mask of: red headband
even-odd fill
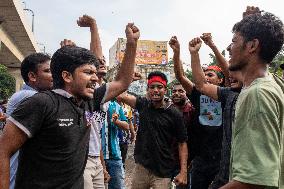
[[[222,69],[220,67],[216,66],[212,65],[214,66],[209,66],[204,70],[211,70],[219,72],[222,72]]]
[[[167,83],[165,79],[164,79],[160,76],[155,76],[151,77],[148,81],[148,85],[149,85],[154,82],[159,82],[163,84],[165,87],[167,84]]]

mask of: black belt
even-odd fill
[[[95,159],[100,157],[101,156],[96,156],[88,155],[89,158]]]

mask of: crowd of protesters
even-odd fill
[[[271,13],[260,11],[258,7],[247,7],[242,19],[234,25],[232,42],[227,47],[230,57],[229,62],[219,51],[210,33],[205,33],[189,41],[188,48],[191,59],[192,81],[185,76],[180,57],[180,45],[177,36],[171,37],[169,44],[173,52],[174,71],[177,81],[173,86],[171,100],[166,97],[168,82],[166,75],[159,71],[151,72],[147,77],[147,93],[143,96],[135,96],[126,92],[131,82],[142,79],[140,74],[134,71],[137,42],[140,36],[140,30],[132,23],[127,24],[125,31],[127,41],[125,55],[114,81],[105,81],[107,71],[96,20],[85,14],[77,20],[78,27],[89,27],[91,36],[90,50],[78,47],[71,40],[63,40],[59,49],[51,57],[41,53],[35,53],[26,57],[21,63],[21,74],[25,84],[21,90],[12,95],[7,104],[7,109],[0,107],[0,126],[3,131],[0,135],[0,189],[39,189],[43,188],[82,189],[125,189],[125,161],[127,157],[128,144],[135,142],[134,157],[136,163],[132,180],[131,189],[166,189],[170,188],[203,189],[264,189],[273,188],[284,189],[284,79],[268,72],[268,67],[283,45],[284,39],[284,29],[282,21]],[[198,53],[203,43],[210,47],[216,57],[217,65],[202,67]]]

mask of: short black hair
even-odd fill
[[[168,82],[167,78],[165,74],[159,71],[152,71],[154,72],[150,72],[147,78],[149,81],[152,77],[156,76],[160,76],[163,80],[165,80],[167,84]]]
[[[36,73],[38,69],[38,65],[50,60],[51,58],[48,54],[40,53],[33,53],[24,58],[24,59],[21,64],[21,75],[25,83],[28,83],[29,81],[28,73],[31,72],[32,72]]]
[[[74,73],[75,69],[85,64],[92,64],[96,66],[98,68],[99,64],[98,60],[92,52],[84,48],[75,46],[64,46],[56,51],[52,57],[51,62],[51,71],[53,79],[54,88],[63,88],[64,86],[64,81],[62,77],[62,71],[66,71],[72,74]]]
[[[266,12],[262,14],[257,13],[249,15],[243,18],[240,22],[236,23],[233,27],[233,33],[239,32],[246,42],[250,41],[254,39],[258,39],[260,44],[260,51],[259,55],[261,59],[268,63],[270,63],[276,55],[281,49],[283,44],[284,38],[284,30],[282,21],[277,17],[270,13]]]

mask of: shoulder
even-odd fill
[[[8,103],[18,102],[30,97],[37,93],[37,91],[31,90],[23,90],[19,91],[13,94],[10,99]]]
[[[149,100],[145,97],[138,96],[136,99],[136,106],[142,106],[147,107],[145,106],[149,104]]]
[[[183,115],[181,111],[176,107],[172,104],[167,108],[167,109],[172,116],[174,116],[175,120],[177,118],[178,119],[183,117]]]
[[[273,99],[279,97],[283,97],[283,92],[280,87],[272,78],[268,77],[266,78],[261,78],[254,82],[249,88],[244,91],[242,95],[246,96],[248,98],[255,98],[255,100],[260,101],[267,99]]]

